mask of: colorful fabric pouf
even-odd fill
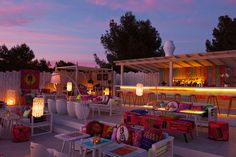
[[[30,140],[31,131],[30,127],[23,125],[14,125],[12,129],[12,141],[15,142],[22,142]]]
[[[208,125],[208,136],[210,139],[217,140],[228,141],[229,137],[229,124],[227,122],[219,121],[210,121]]]

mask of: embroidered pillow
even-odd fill
[[[184,110],[191,109],[191,106],[193,105],[186,103],[180,103],[179,106],[178,110],[181,111],[179,110]]]
[[[86,126],[86,133],[91,135],[92,136],[102,136],[104,124],[101,123],[97,121],[93,121],[89,122]]]
[[[129,144],[131,140],[131,136],[130,132],[126,126],[122,124],[123,125],[120,125],[117,129],[116,135],[116,139],[117,143],[124,143]]]
[[[113,127],[108,125],[104,125],[102,135],[103,138],[111,139],[113,131]]]
[[[150,128],[150,129],[145,130],[143,135],[141,147],[142,148],[147,150],[153,146],[151,145],[161,140],[162,138],[163,140],[163,137],[162,130],[154,128]]]
[[[169,101],[166,106],[165,109],[169,111],[173,111],[173,112],[178,110],[178,102],[176,101]]]

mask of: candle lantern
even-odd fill
[[[44,113],[44,99],[42,98],[34,98],[33,101],[32,115],[35,117],[41,117]]]
[[[72,82],[67,82],[67,91],[70,92],[72,91]]]
[[[142,96],[143,94],[143,84],[139,83],[136,85],[136,95],[138,96]]]
[[[7,105],[11,106],[16,104],[16,91],[14,90],[7,90],[6,97],[6,101]]]
[[[104,95],[109,95],[110,93],[109,88],[105,88],[104,93]]]

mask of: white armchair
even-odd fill
[[[66,114],[67,112],[67,104],[65,99],[56,99],[56,109],[58,114]]]
[[[56,107],[56,101],[52,99],[48,99],[47,101],[48,105],[48,111],[51,113],[56,113],[57,112]]]
[[[76,116],[75,111],[75,102],[69,101],[67,101],[67,111],[69,116],[71,117],[75,117]]]
[[[88,105],[79,103],[80,102],[76,102],[75,105],[75,113],[77,118],[80,119],[87,119],[89,115],[89,112],[90,110]]]
[[[93,104],[93,106],[97,106],[97,107],[99,111],[99,116],[100,114],[101,111],[105,112],[109,112],[109,115],[112,116],[113,114],[117,114],[121,113],[122,105],[120,98],[116,97],[111,97],[113,98],[110,98],[107,104]]]

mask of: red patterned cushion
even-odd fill
[[[97,121],[93,121],[89,122],[86,126],[86,133],[91,135],[92,136],[101,136],[103,132],[103,126],[105,125]]]
[[[132,133],[132,145],[137,147],[141,147],[142,139],[143,135],[143,131],[142,130],[134,129],[134,131]]]
[[[103,130],[102,137],[104,138],[111,139],[112,134],[113,130],[113,127],[108,125],[104,125]]]
[[[192,110],[202,111],[203,110],[203,106],[192,106],[191,109]]]

